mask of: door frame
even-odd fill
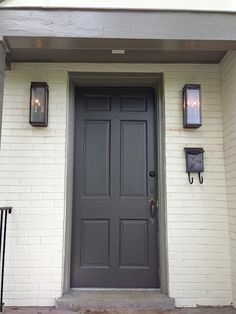
[[[66,143],[66,162],[65,185],[65,222],[64,243],[63,280],[63,293],[68,293],[70,290],[70,273],[71,251],[72,215],[73,203],[73,169],[74,147],[74,126],[75,86],[128,86],[132,87],[143,86],[151,87],[155,89],[155,120],[156,130],[157,166],[158,171],[157,182],[158,207],[162,209],[158,211],[159,223],[158,241],[159,273],[160,289],[161,293],[168,295],[169,291],[168,276],[168,258],[167,239],[166,182],[166,170],[165,133],[165,109],[164,94],[163,73],[137,73],[87,72],[71,72],[69,75],[67,114]]]

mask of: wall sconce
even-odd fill
[[[201,177],[201,172],[204,172],[204,162],[203,157],[204,149],[202,148],[184,148],[186,157],[186,171],[188,174],[189,183],[192,184],[193,184],[193,178],[190,179],[190,173],[198,173],[198,175],[199,183],[202,184],[203,182],[203,177]]]
[[[49,89],[47,83],[43,82],[31,82],[30,95],[30,107],[29,122],[32,126],[45,127],[48,125],[48,107]]]
[[[199,128],[202,124],[201,102],[201,86],[198,84],[186,84],[183,88],[183,122],[184,128]]]

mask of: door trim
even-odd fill
[[[69,95],[67,109],[66,151],[66,155],[65,192],[65,222],[64,245],[64,260],[63,275],[64,279],[63,286],[63,293],[67,293],[70,289],[70,277],[71,243],[72,219],[73,173],[74,137],[74,100],[75,86],[146,86],[155,88],[156,92],[155,107],[157,131],[156,142],[157,152],[157,165],[158,173],[157,180],[159,209],[158,213],[159,219],[159,232],[158,236],[159,252],[159,271],[160,289],[161,293],[168,295],[169,291],[168,282],[168,260],[167,235],[166,188],[166,166],[165,161],[166,157],[165,150],[165,117],[164,96],[163,73],[101,73],[81,72],[79,73],[69,73]]]

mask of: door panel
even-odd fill
[[[85,111],[110,111],[111,107],[111,99],[109,95],[88,95],[84,97],[85,102],[84,103],[85,107]]]
[[[84,154],[83,158],[84,166],[84,172],[82,185],[84,189],[83,196],[89,197],[102,196],[109,196],[109,192],[110,162],[110,121],[98,121],[84,120]]]
[[[81,245],[81,267],[109,267],[109,235],[110,229],[109,224],[109,220],[82,220],[82,229],[81,236],[82,234]]]
[[[146,121],[121,121],[121,196],[146,196],[146,192],[147,178],[146,176],[147,170],[146,168],[147,164],[146,129]]]
[[[91,87],[76,89],[75,121],[74,176],[71,271],[71,287],[100,287],[123,288],[155,288],[159,286],[158,273],[157,220],[151,221],[149,203],[150,199],[156,199],[156,178],[148,175],[151,170],[156,171],[155,166],[156,157],[155,152],[154,103],[154,92],[151,88]]]
[[[129,95],[125,96],[122,96],[121,99],[120,103],[121,111],[146,111],[147,109],[147,98],[144,96],[134,96]]]
[[[148,224],[147,220],[121,220],[120,235],[121,239],[120,240],[120,267],[149,267],[148,258]]]

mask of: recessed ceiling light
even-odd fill
[[[112,52],[112,54],[125,54],[125,50],[123,49],[113,49]]]

